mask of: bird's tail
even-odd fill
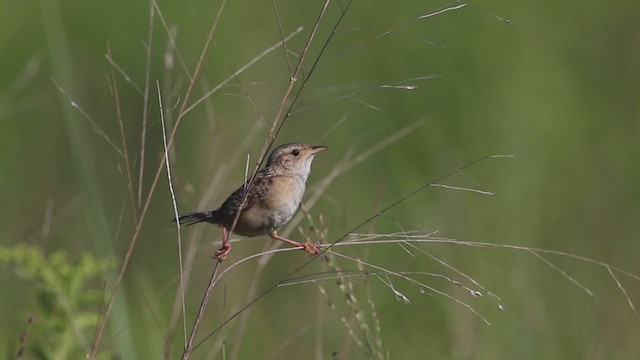
[[[187,226],[202,222],[207,222],[214,223],[214,211],[209,211],[207,212],[196,212],[188,213],[178,216],[178,220],[181,225]],[[175,222],[175,218],[173,221]]]

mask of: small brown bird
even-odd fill
[[[264,168],[257,173],[252,184],[249,188],[248,195],[241,210],[240,206],[248,184],[243,185],[229,196],[218,209],[205,212],[195,212],[182,215],[178,218],[180,224],[189,225],[202,222],[206,222],[219,225],[222,229],[223,238],[222,247],[216,252],[215,257],[220,260],[224,260],[231,249],[229,242],[229,232],[238,211],[241,211],[233,232],[246,237],[253,237],[265,234],[276,240],[282,241],[316,256],[320,251],[317,245],[308,242],[299,243],[281,236],[276,231],[290,221],[300,204],[305,191],[306,182],[311,169],[312,160],[317,153],[329,149],[325,146],[314,146],[297,143],[287,143],[279,146],[272,151]]]

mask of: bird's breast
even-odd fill
[[[303,197],[305,189],[305,182],[303,178],[297,176],[291,177],[280,176],[274,179],[272,183],[269,191],[263,200],[263,206],[268,209],[275,211],[281,211],[294,213],[297,209]]]
[[[289,177],[279,176],[274,178],[269,190],[265,197],[255,205],[250,208],[243,211],[240,217],[237,231],[240,235],[249,236],[255,236],[271,232],[281,227],[291,220],[298,208],[304,195],[305,187],[305,181],[300,177]]]

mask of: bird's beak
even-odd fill
[[[311,154],[316,154],[323,151],[330,149],[326,146],[318,145],[320,146],[312,146],[311,149]]]

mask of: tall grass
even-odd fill
[[[26,278],[44,288],[44,293],[67,306],[50,317],[72,324],[64,339],[81,345],[49,353],[67,356],[142,358],[280,358],[285,353],[310,358],[393,358],[399,354],[418,356],[456,353],[432,347],[425,352],[408,348],[440,344],[444,349],[455,341],[447,334],[470,338],[489,326],[500,327],[507,316],[517,323],[531,314],[509,310],[513,294],[505,293],[503,277],[514,276],[494,262],[495,276],[469,260],[488,251],[504,260],[523,254],[562,281],[561,291],[574,288],[589,299],[597,298],[598,287],[607,286],[628,312],[640,320],[634,301],[640,277],[617,264],[553,247],[454,238],[412,223],[414,218],[422,218],[425,206],[413,206],[407,214],[398,211],[407,204],[448,191],[465,199],[489,198],[502,189],[481,185],[479,169],[488,169],[490,177],[498,177],[496,168],[508,166],[502,155],[468,154],[463,145],[442,157],[440,165],[420,163],[419,150],[431,146],[420,136],[439,129],[432,113],[411,96],[421,87],[443,76],[427,67],[396,66],[397,72],[381,81],[367,80],[336,84],[351,71],[359,74],[365,62],[387,62],[373,47],[385,45],[389,58],[408,58],[437,48],[419,35],[407,35],[408,28],[467,11],[466,3],[456,2],[403,18],[389,10],[385,26],[369,26],[363,3],[325,1],[308,7],[299,18],[290,14],[295,5],[273,2],[270,41],[250,43],[250,57],[239,55],[244,36],[261,38],[263,34],[246,24],[255,9],[237,9],[238,4],[222,0],[204,16],[192,10],[190,26],[179,22],[170,5],[151,0],[138,54],[139,68],[123,61],[119,49],[106,46],[106,83],[94,85],[107,89],[111,123],[102,119],[84,100],[72,59],[59,2],[41,3],[53,84],[57,91],[74,170],[86,223],[94,264],[104,281],[95,281],[96,272],[75,270],[85,274],[72,290],[104,289],[91,305],[90,322],[77,325],[77,316],[87,313],[86,306],[63,287],[34,275]],[[219,240],[211,227],[171,228],[167,220],[188,208],[201,210],[214,206],[244,178],[251,181],[274,144],[290,140],[331,142],[334,156],[316,164],[302,208],[282,233],[319,242],[324,253],[311,259],[267,241],[258,253],[234,246],[234,256],[224,262],[209,259]],[[468,332],[448,330],[446,310],[423,312],[425,298],[432,299],[468,324]],[[27,249],[50,275],[68,268],[32,249]],[[2,247],[2,262],[19,271],[29,261]],[[605,275],[604,285],[591,283],[575,268],[585,265]],[[226,32],[236,16],[247,32],[229,41]],[[16,352],[20,358],[38,338],[23,337]],[[113,168],[120,185],[114,186],[103,179],[104,167]],[[450,256],[460,246],[473,252],[462,260]],[[395,156],[398,147],[410,149],[408,159]],[[392,165],[402,162],[410,164],[399,175]],[[503,25],[514,25],[509,19],[489,13]],[[405,329],[398,318],[428,319],[408,323]],[[347,207],[358,194],[356,212]],[[130,93],[136,97],[135,106],[127,105]],[[486,348],[482,354],[505,354]],[[106,158],[98,146],[109,148]],[[420,108],[417,116],[407,108]],[[347,191],[331,191],[340,185]],[[366,126],[345,126],[352,122]]]

